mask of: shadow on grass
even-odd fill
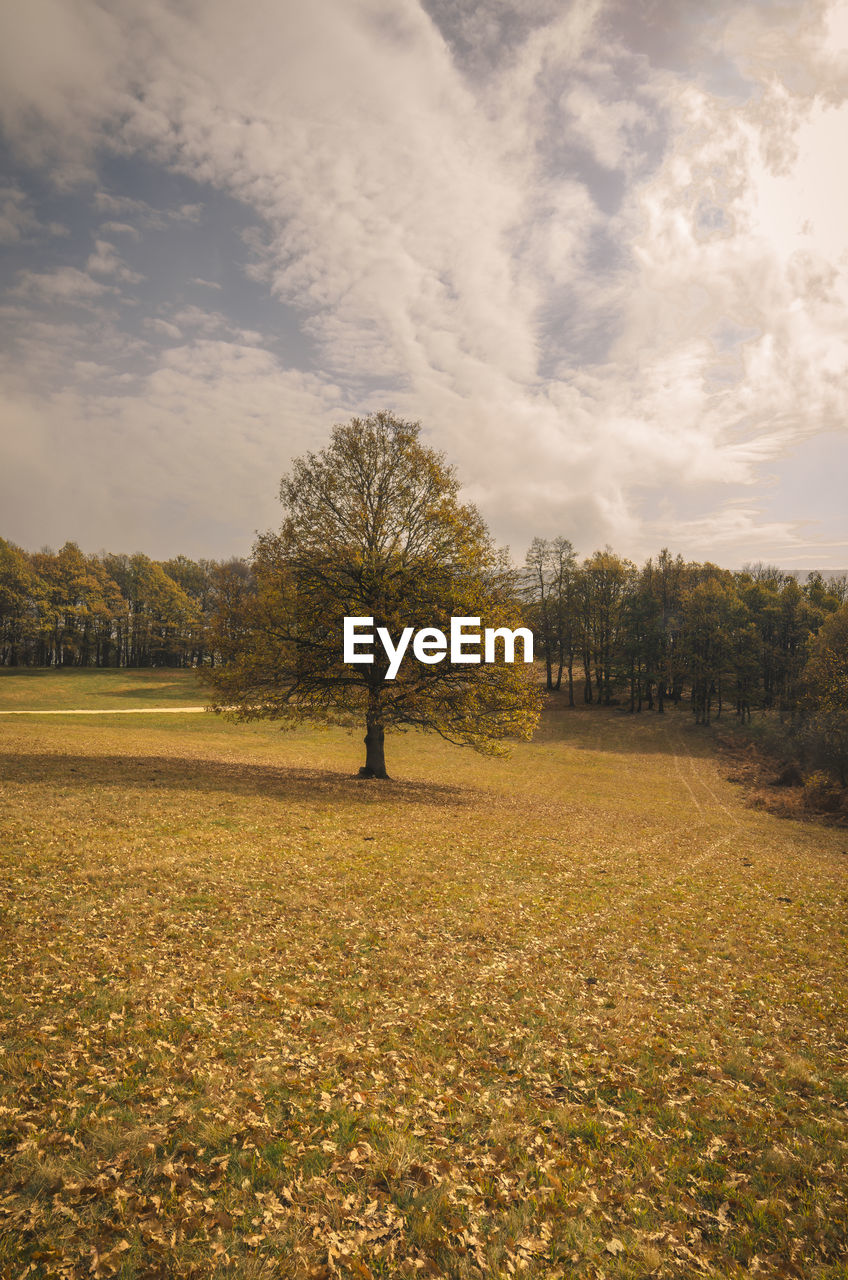
[[[57,669],[53,668],[47,668],[19,666],[15,667],[3,667],[0,671],[0,679],[7,679],[11,680],[17,678],[36,677],[43,678],[52,676],[56,674]]]
[[[546,693],[545,710],[533,741],[537,743],[560,742],[577,750],[595,751],[610,755],[646,754],[684,755],[701,758],[714,757],[718,751],[715,736],[736,727],[732,709],[725,718],[715,719],[710,726],[696,726],[688,701],[676,706],[668,702],[662,717],[654,710],[630,713],[626,702],[608,706],[578,702],[574,707],[569,707],[566,693]]]
[[[167,680],[159,678],[137,687],[123,686],[118,690],[102,689],[89,696],[111,698],[119,697],[129,702],[136,700],[148,700],[153,697],[165,700],[172,699],[181,703],[191,701],[192,705],[208,705],[210,700],[208,688],[188,677]],[[150,710],[157,709],[151,706]]]
[[[256,796],[280,800],[325,800],[331,803],[375,804],[387,801],[443,807],[448,804],[467,807],[476,805],[486,793],[478,789],[410,780],[368,780],[340,771],[317,768],[238,763],[190,757],[11,753],[2,757],[4,779],[9,782],[45,784],[85,789],[114,788],[125,790],[224,792],[235,795]]]

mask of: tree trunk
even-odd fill
[[[379,697],[372,688],[370,698],[370,704],[366,717],[367,730],[364,740],[366,747],[366,763],[359,771],[359,778],[389,779],[385,765],[384,742],[384,729],[379,707]]]
[[[364,740],[366,747],[366,763],[359,771],[359,778],[372,778],[387,779],[388,775],[386,771],[384,749],[384,731],[382,727],[374,725],[369,726]]]

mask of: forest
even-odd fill
[[[640,567],[607,548],[579,561],[568,538],[534,539],[522,565],[514,570],[514,590],[526,623],[534,629],[536,654],[544,665],[546,687],[587,703],[663,714],[667,703],[688,700],[697,725],[729,717],[744,725],[754,712],[767,712],[798,759],[829,772],[844,788],[848,776],[848,580],[811,572],[802,584],[790,573],[759,563],[734,572],[710,563],[688,562],[664,549]],[[251,591],[251,565],[245,560],[153,560],[142,554],[86,554],[71,541],[57,551],[28,552],[0,538],[0,665],[11,667],[210,667],[221,661],[216,639],[223,617],[232,615],[234,600]]]

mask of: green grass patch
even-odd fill
[[[84,708],[91,710],[115,710],[174,705],[205,705],[209,694],[193,670],[167,669],[135,670],[118,669],[64,668],[37,669],[27,668],[0,668],[0,710],[58,710]]]

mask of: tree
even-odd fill
[[[621,641],[623,658],[630,682],[630,712],[642,712],[643,696],[648,702],[649,709],[653,709],[653,685],[660,680],[662,631],[663,618],[659,600],[654,588],[654,571],[650,559],[638,576],[625,600]]]
[[[23,552],[16,546],[0,538],[0,664],[17,666],[30,640],[34,625],[32,616],[36,577]]]
[[[567,666],[569,681],[569,702],[573,706],[573,668],[577,631],[575,596],[575,555],[571,542],[560,535],[553,540],[534,538],[525,558],[524,581],[524,594],[529,606],[530,619],[544,655],[547,689],[560,691],[563,671]],[[558,667],[555,682],[553,675],[554,657]]]
[[[107,555],[105,562],[108,571],[119,586],[124,602],[121,614],[115,616],[119,664],[129,667],[146,667],[152,665],[180,666],[184,663],[186,654],[193,646],[199,621],[197,606],[177,582],[170,577],[160,565],[141,553],[131,556]]]
[[[239,639],[243,632],[243,621],[249,614],[255,592],[255,583],[249,564],[241,558],[234,558],[227,562],[215,564],[211,571],[212,584],[210,610],[207,620],[207,633],[205,638],[210,645],[210,663],[213,668],[217,661],[224,661],[224,652],[233,653],[239,646]]]
[[[728,671],[732,653],[734,629],[738,627],[741,607],[730,574],[708,564],[703,567],[704,577],[684,593],[684,627],[683,640],[692,686],[692,708],[697,724],[710,725],[713,695],[718,695],[718,713],[720,717],[722,704],[722,682]]]
[[[608,707],[611,703],[614,661],[618,654],[618,647],[625,615],[625,604],[635,578],[635,565],[617,556],[609,546],[584,560],[581,571],[583,594],[583,646],[586,687],[583,692],[585,700],[591,702],[591,664],[593,664],[598,702]]]
[[[838,776],[842,787],[848,786],[848,604],[844,604],[828,617],[810,646],[810,656],[803,673],[807,717],[804,735],[819,760]]]
[[[525,589],[530,620],[544,657],[546,674],[546,686],[549,691],[554,688],[552,669],[555,640],[555,630],[549,578],[549,563],[550,545],[549,540],[535,537],[525,557]]]
[[[679,554],[674,559],[667,548],[662,548],[655,565],[650,558],[645,568],[649,590],[655,599],[656,618],[655,643],[650,673],[657,687],[658,714],[665,714],[665,698],[671,698],[676,705],[681,695],[684,675],[681,640],[683,605],[683,597],[691,572],[691,566],[687,566]]]
[[[184,637],[182,658],[185,665],[202,665],[206,657],[206,632],[215,597],[215,577],[218,566],[205,558],[195,562],[181,554],[165,562],[160,562],[160,566],[170,579],[177,584],[192,602],[195,613],[189,634]]]
[[[372,617],[371,632],[384,627],[396,645],[404,628],[449,630],[451,617],[480,618],[480,628],[521,626],[515,575],[502,552],[497,551],[476,508],[459,502],[459,481],[442,456],[421,444],[419,426],[382,411],[334,428],[329,446],[295,461],[280,487],[285,516],[281,530],[260,536],[252,552],[252,590],[235,592],[233,610],[222,596],[216,620],[214,645],[225,661],[210,673],[216,708],[240,719],[267,717],[290,722],[313,720],[346,725],[365,722],[366,761],[360,776],[386,778],[384,735],[387,727],[419,727],[486,753],[504,753],[504,739],[531,736],[542,702],[531,664],[499,662],[474,664],[406,657],[394,679],[386,679],[390,662],[377,642],[371,664],[343,663],[343,618]]]
[[[104,642],[111,634],[114,611],[120,608],[120,595],[117,587],[98,557],[84,555],[76,543],[68,542],[55,555],[48,552],[37,553],[33,560],[40,586],[34,601],[38,622],[40,661],[49,665],[88,665],[93,657],[101,652]]]

